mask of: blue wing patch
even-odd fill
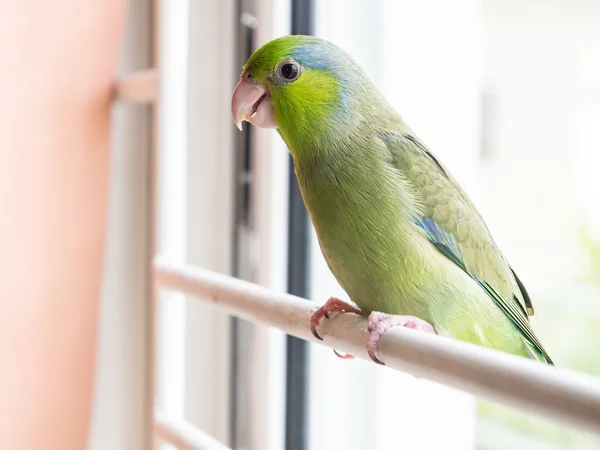
[[[494,302],[507,316],[522,333],[528,342],[529,347],[533,346],[550,365],[554,363],[540,342],[531,329],[527,320],[525,311],[518,310],[514,302],[507,302],[484,280],[480,280],[471,273],[466,267],[456,240],[454,236],[440,228],[432,218],[425,217],[415,221],[418,226],[423,230],[430,241],[446,256],[470,276],[490,297]]]
[[[455,258],[460,260],[463,258],[457,242],[454,236],[440,228],[432,218],[428,217],[423,217],[416,221],[417,225],[424,230],[428,238],[434,243],[441,244],[451,252]]]

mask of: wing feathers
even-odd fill
[[[396,168],[402,171],[414,186],[424,206],[422,215],[414,219],[428,238],[441,252],[456,264],[481,286],[494,302],[514,324],[534,349],[550,363],[551,359],[530,326],[528,314],[534,314],[531,300],[525,288],[496,245],[487,227],[470,199],[440,162],[435,157],[417,138],[411,135],[386,134],[381,136],[392,156],[392,161]]]

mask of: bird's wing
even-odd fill
[[[422,212],[415,220],[426,236],[440,251],[459,266],[481,286],[496,304],[518,328],[529,343],[551,363],[550,358],[529,324],[529,315],[533,315],[533,306],[525,288],[495,243],[486,225],[471,200],[441,163],[435,157],[417,138],[410,134],[385,134],[381,136],[390,152],[394,166],[403,173],[415,190],[417,199],[421,202]]]

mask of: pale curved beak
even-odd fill
[[[277,128],[273,110],[268,89],[264,86],[254,82],[243,73],[233,93],[231,106],[232,116],[237,127],[242,131],[242,122],[247,121],[259,127],[266,128]]]

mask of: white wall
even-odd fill
[[[597,121],[594,126],[600,97],[598,58],[600,51],[600,3],[591,0],[559,1],[529,0],[524,2],[516,0],[502,1],[485,1],[483,35],[486,52],[483,60],[485,89],[495,98],[491,129],[493,159],[483,166],[481,210],[505,252],[530,290],[535,290],[550,279],[576,277],[585,270],[585,261],[574,229],[592,215],[591,210],[597,210],[598,200],[592,194],[599,191],[598,177],[591,173],[597,160]]]

